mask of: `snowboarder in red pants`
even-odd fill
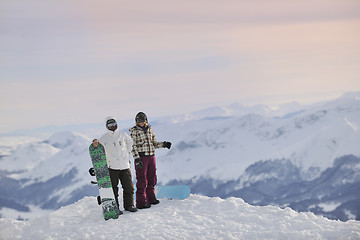
[[[135,161],[135,166],[137,183],[136,184],[137,189],[136,194],[136,207],[139,209],[150,208],[152,204],[158,204],[159,200],[156,199],[155,194],[155,190],[154,188],[157,183],[156,167],[155,150],[157,148],[171,148],[171,142],[157,142],[156,136],[153,131],[151,127],[148,123],[146,114],[140,111],[135,118],[136,125],[130,129],[130,135],[133,140],[132,154]]]

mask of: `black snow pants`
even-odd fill
[[[109,169],[110,177],[113,190],[115,197],[116,202],[119,207],[119,203],[118,199],[119,195],[118,191],[119,189],[118,185],[119,181],[120,180],[123,190],[123,206],[125,210],[129,209],[132,206],[134,206],[134,186],[132,180],[131,170],[130,169],[120,170]]]

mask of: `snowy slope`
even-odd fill
[[[27,221],[21,221],[6,219],[0,219],[0,239],[83,239],[222,239],[305,239],[360,239],[360,221],[339,222],[316,216],[311,213],[298,213],[288,208],[282,209],[273,206],[263,207],[250,206],[240,199],[236,198],[230,198],[225,200],[197,195],[191,195],[188,199],[180,201],[163,199],[160,204],[145,210],[140,210],[135,213],[126,212],[117,219],[104,221],[102,215],[101,208],[97,205],[95,197],[86,197],[75,203],[43,216]]]
[[[183,183],[190,185],[193,193],[225,198],[233,196],[241,198],[254,205],[268,205],[289,206],[299,211],[311,211],[337,220],[360,219],[360,177],[356,170],[360,164],[360,93],[354,93],[332,101],[318,104],[304,108],[294,103],[275,109],[261,105],[250,108],[235,104],[224,107],[215,107],[184,115],[158,119],[150,120],[159,141],[171,141],[173,145],[172,149],[157,149],[158,184]],[[86,196],[97,196],[97,188],[89,183],[93,178],[87,174],[91,163],[88,153],[88,148],[93,138],[98,138],[103,131],[104,125],[99,127],[86,126],[82,134],[69,131],[56,133],[42,140],[26,137],[23,146],[13,138],[0,147],[7,156],[0,157],[0,216],[8,217],[30,218],[32,211],[42,212],[70,204]],[[126,131],[131,126],[119,125]],[[323,187],[318,189],[314,185]]]
[[[0,168],[7,171],[12,172],[20,172],[29,171],[33,169],[42,162],[47,160],[60,151],[60,150],[50,145],[43,143],[39,142],[31,143],[19,146],[14,153],[0,162]]]
[[[0,143],[1,141],[0,148],[0,156],[6,156],[11,154],[11,152],[15,150],[18,146],[23,145],[29,143],[35,142],[39,142],[42,140],[41,139],[33,137],[15,136],[8,136],[6,137],[0,137]]]
[[[19,208],[15,203],[34,208],[36,206],[46,209],[54,209],[74,202],[74,196],[78,199],[87,194],[95,194],[96,190],[89,183],[92,179],[87,172],[92,163],[89,159],[88,150],[91,140],[87,137],[83,135],[70,132],[63,132],[52,135],[47,141],[31,143],[18,146],[16,150],[10,155],[3,158],[0,162],[0,169],[6,173],[11,174],[2,174],[1,180],[0,192],[5,192],[0,198],[3,209],[6,213],[7,208]]]
[[[356,98],[344,98],[316,107],[301,112],[290,118],[267,118],[263,116],[251,114],[234,118],[221,118],[203,119],[199,121],[192,121],[170,125],[155,126],[155,131],[160,139],[172,139],[175,147],[168,153],[163,151],[157,156],[163,167],[164,171],[159,167],[161,175],[161,180],[165,183],[172,180],[173,176],[178,176],[179,180],[190,179],[195,176],[200,177],[209,177],[221,180],[233,180],[242,175],[248,166],[260,160],[283,159],[289,159],[300,169],[305,178],[314,178],[319,176],[321,172],[331,166],[336,158],[350,154],[360,156],[360,100]]]

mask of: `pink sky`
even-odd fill
[[[144,111],[153,116],[169,115],[177,113],[184,113],[208,106],[230,104],[236,102],[244,104],[278,104],[290,101],[306,103],[336,97],[347,91],[360,91],[360,4],[359,0],[319,1],[269,1],[265,0],[247,1],[243,0],[219,1],[204,0],[196,1],[78,1],[22,1],[6,0],[0,2],[0,36],[1,116],[0,133],[20,128],[32,128],[52,124],[59,125],[100,122],[109,114],[122,119],[132,118],[139,111]]]

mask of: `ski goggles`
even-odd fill
[[[108,123],[107,126],[108,128],[117,126],[117,123],[115,122],[111,122],[113,123]]]
[[[145,122],[147,121],[143,118],[139,117],[137,118],[136,119],[136,123],[140,123]]]

